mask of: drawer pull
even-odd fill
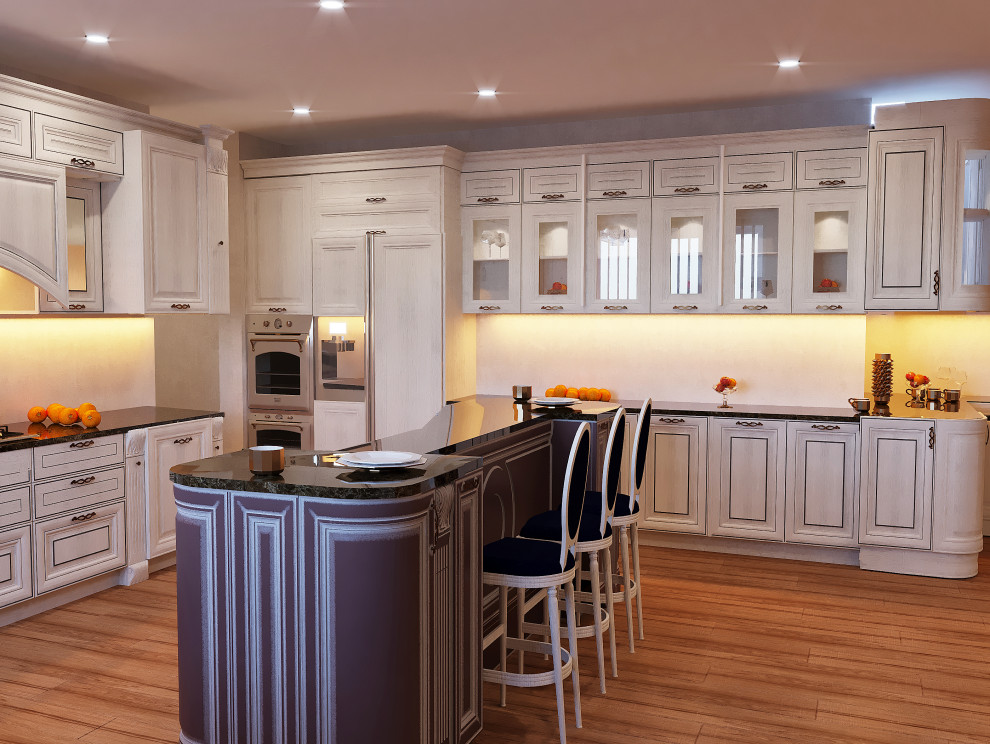
[[[555,311],[564,310],[563,306],[557,305],[545,305],[541,306],[541,310],[548,311]]]
[[[365,202],[372,203],[382,203],[387,201],[387,197],[368,197]]]
[[[764,183],[758,183],[754,184],[743,184],[742,189],[745,190],[762,190],[768,188],[768,184]]]
[[[68,309],[71,310],[83,310],[87,307],[86,306],[85,304],[78,304],[72,303],[74,304],[69,304]]]
[[[96,441],[92,439],[79,442],[74,442],[69,445],[70,448],[87,448],[92,446]]]
[[[486,197],[479,197],[476,202],[483,203],[491,203],[498,202],[500,198],[492,196]]]
[[[267,310],[270,312],[286,312],[286,308],[284,307],[271,307]]]
[[[757,421],[736,421],[735,425],[739,426],[748,427],[762,427],[764,423]]]
[[[91,513],[81,515],[77,515],[71,518],[71,522],[82,522],[90,520],[97,516],[97,512],[89,512]]]
[[[365,234],[374,236],[375,235],[382,235],[386,234],[386,230],[370,230],[365,232],[367,233]]]
[[[172,309],[181,310],[186,310],[191,308],[190,304],[184,303],[174,303],[170,305]]]
[[[815,309],[822,311],[833,311],[840,310],[844,307],[841,305],[832,304],[828,305],[817,305]]]
[[[627,192],[623,190],[619,190],[617,191],[604,191],[603,194],[604,197],[614,197],[623,196],[627,195]]]
[[[668,418],[662,417],[657,419],[659,422],[667,424],[675,424],[684,423],[685,419],[681,418]]]
[[[96,476],[92,475],[84,478],[74,479],[70,481],[70,485],[76,486],[77,485],[85,485],[91,483],[96,480]]]
[[[694,186],[690,186],[688,187],[679,187],[674,189],[674,193],[680,193],[684,194],[691,193],[695,193],[700,191],[700,187]]]
[[[823,180],[819,182],[819,186],[833,187],[838,186],[845,185],[846,181],[843,179],[829,179],[827,180]]]
[[[936,427],[932,426],[929,431],[928,442],[929,449],[934,449],[936,434],[935,428]]]
[[[501,309],[500,306],[484,305],[479,306],[479,310],[486,311],[496,311]]]
[[[185,444],[190,442],[194,439],[191,435],[183,438],[177,439],[173,441],[173,444]]]
[[[617,311],[628,310],[628,307],[625,305],[607,305],[603,307],[606,310],[613,311]]]
[[[811,428],[818,430],[831,431],[838,430],[841,428],[837,425],[830,425],[814,424]]]
[[[552,194],[544,194],[540,197],[544,200],[554,200],[563,199],[565,195],[560,193],[556,193]]]
[[[933,295],[938,296],[940,289],[940,273],[938,269],[936,269],[933,276]]]
[[[744,305],[742,309],[747,310],[754,311],[767,310],[769,306],[765,305]]]
[[[672,309],[679,311],[689,311],[698,310],[698,305],[674,305]]]
[[[84,168],[95,168],[95,162],[91,160],[80,158],[74,157],[70,159],[70,164],[77,167]]]

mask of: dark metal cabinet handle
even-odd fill
[[[739,426],[748,427],[762,427],[764,423],[757,421],[736,421],[735,425]]]
[[[563,194],[558,193],[554,194],[544,194],[540,197],[544,200],[554,200],[563,199],[565,195]]]
[[[87,307],[86,306],[85,304],[69,304],[68,309],[71,310],[83,310]]]
[[[768,188],[768,184],[764,183],[759,183],[755,184],[744,184],[741,189],[748,190],[762,190]]]
[[[271,307],[267,309],[270,312],[286,312],[286,308],[284,307]]]
[[[696,186],[692,186],[688,187],[679,187],[674,189],[674,193],[683,193],[681,194],[695,193],[700,191],[700,188]]]
[[[70,448],[87,448],[92,446],[96,441],[91,439],[79,442],[74,442],[69,445]]]
[[[545,305],[541,306],[541,310],[550,311],[555,311],[564,310],[563,306],[557,305]]]
[[[480,197],[476,199],[480,203],[491,203],[498,202],[500,198],[492,196],[487,197]]]
[[[673,308],[674,310],[683,311],[687,311],[698,310],[698,305],[674,305]]]
[[[604,191],[603,194],[604,197],[614,197],[623,196],[627,195],[627,192],[623,190],[619,190],[617,191]]]
[[[935,432],[935,428],[934,426],[930,428],[928,439],[928,443],[929,449],[934,449],[935,440],[936,436]]]
[[[940,284],[940,274],[939,270],[935,270],[933,280],[933,293],[935,296],[939,296]]]
[[[811,428],[818,430],[832,431],[841,429],[838,425],[830,425],[814,424]]]
[[[218,245],[222,246],[224,245],[224,241],[222,240],[221,239],[218,243]]]
[[[765,305],[744,305],[742,309],[747,310],[755,311],[762,310],[767,310],[769,306]]]
[[[675,424],[684,423],[686,419],[680,418],[668,418],[662,417],[657,419],[659,422],[667,424]]]
[[[186,303],[173,303],[171,306],[172,309],[181,310],[185,310],[190,309],[190,305]]]
[[[817,305],[815,309],[822,311],[833,311],[840,310],[844,307],[842,305],[834,304],[828,305]]]
[[[87,521],[96,517],[98,513],[94,512],[90,512],[90,513],[82,515],[77,515],[71,518],[71,522],[82,522]]]
[[[96,480],[96,475],[92,475],[87,477],[78,479],[74,479],[70,481],[70,485],[76,486],[77,485],[85,485],[91,483]]]
[[[370,230],[365,232],[368,235],[382,235],[386,234],[386,230]]]
[[[606,310],[613,311],[617,311],[628,310],[628,307],[625,305],[607,305],[603,307]]]
[[[173,440],[173,444],[185,444],[190,442],[194,439],[191,435],[186,437]]]
[[[486,311],[496,311],[501,309],[500,306],[483,305],[479,306],[479,310]]]
[[[91,160],[80,158],[74,157],[70,159],[70,164],[78,167],[85,168],[95,168],[95,162]]]
[[[365,202],[372,203],[382,203],[387,201],[387,197],[368,197]]]
[[[844,179],[829,179],[827,180],[823,180],[819,182],[819,186],[832,187],[844,185],[847,183]]]

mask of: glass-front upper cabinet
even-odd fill
[[[755,313],[786,313],[790,311],[791,251],[794,197],[792,192],[729,195],[724,198],[722,310],[726,312]]]
[[[946,225],[943,231],[944,243],[953,243],[951,253],[951,275],[941,275],[940,282],[939,308],[946,310],[990,311],[990,218],[990,199],[988,195],[988,181],[990,177],[990,151],[969,149],[956,167],[961,183],[958,191],[963,203],[957,206],[958,222],[952,226],[954,233],[950,233],[950,226]],[[952,159],[947,158],[946,171],[948,175]]]
[[[718,247],[718,195],[655,198],[653,202],[652,313],[712,313],[718,309],[719,254]]]
[[[648,313],[650,309],[650,201],[646,199],[617,199],[587,202],[586,223],[586,293],[585,312],[620,313]]]
[[[103,310],[102,241],[100,184],[94,181],[69,181],[66,188],[67,202],[67,224],[69,311],[86,312],[98,312]],[[44,291],[40,291],[40,311],[45,312],[67,312],[64,308]]]
[[[866,188],[839,188],[841,189],[800,191],[795,194],[792,301],[792,313],[864,313]]]
[[[543,204],[524,204],[522,211],[522,249],[521,310],[525,313],[580,312],[583,308],[583,269],[581,202],[563,202]]]
[[[521,207],[517,204],[501,206],[465,206],[462,210],[462,242],[464,253],[464,272],[463,303],[465,312],[492,313],[518,313],[520,309],[520,293]]]

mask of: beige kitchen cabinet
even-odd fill
[[[442,172],[438,165],[420,167],[384,169],[313,175],[312,180],[313,214],[312,227],[315,235],[330,232],[357,233],[371,228],[385,230],[387,234],[411,234],[438,233],[442,230],[441,217]]]
[[[11,155],[27,158],[32,157],[31,111],[7,105],[0,105],[0,154]]]
[[[781,420],[712,418],[709,423],[708,482],[708,535],[782,541],[784,536],[786,445],[786,422]]]
[[[868,148],[849,148],[844,149],[809,151],[802,151],[797,153],[796,185],[798,189],[836,188],[866,186],[868,170]]]
[[[654,198],[652,211],[651,313],[712,313],[717,311],[719,302],[719,279],[721,271],[719,257],[719,197],[715,195],[701,195],[689,199],[669,197]]]
[[[791,272],[794,194],[790,192],[736,193],[725,195],[723,204],[722,311],[747,314],[788,313],[791,309]]]
[[[38,481],[61,476],[72,475],[85,471],[117,466],[123,464],[123,435],[101,436],[50,444],[32,449],[34,480]]]
[[[549,203],[557,201],[567,201],[580,200],[584,193],[580,165],[534,168],[523,168],[523,201],[533,203]]]
[[[68,294],[70,311],[101,312],[104,306],[103,292],[102,208],[99,182],[67,181],[66,193]],[[65,312],[65,308],[46,292],[41,292],[40,312]]]
[[[474,205],[486,205],[520,203],[520,171],[515,169],[497,171],[466,172],[461,174],[461,204],[465,206]]]
[[[313,314],[317,316],[364,316],[366,308],[368,284],[367,268],[368,236],[363,232],[359,234],[318,236],[313,239]]]
[[[484,206],[465,206],[461,212],[464,275],[463,294],[463,308],[465,312],[492,313],[516,313],[520,311],[522,211],[518,204],[496,204]],[[472,192],[482,192],[481,186],[472,186]]]
[[[642,526],[672,532],[706,534],[708,421],[707,417],[666,415],[653,415],[649,430],[650,443],[641,506],[643,513]]]
[[[34,593],[32,574],[31,525],[24,525],[16,528],[0,531],[0,608],[32,597]]]
[[[990,140],[982,139],[960,142],[958,153],[947,147],[945,161],[946,203],[955,186],[956,208],[944,228],[942,253],[940,265],[944,266],[941,276],[939,298],[939,310],[966,311],[990,311],[990,150]],[[945,203],[943,213],[949,215],[950,205]]]
[[[935,422],[922,420],[882,419],[870,417],[861,421],[862,435],[859,543],[865,545],[930,549],[932,544],[933,474],[934,464]]]
[[[34,523],[34,551],[35,591],[39,594],[121,567],[125,564],[125,535],[124,502],[119,502],[93,507]]]
[[[99,127],[39,113],[34,113],[34,155],[37,160],[61,164],[77,171],[87,171],[121,176],[124,172],[124,146],[122,133]]]
[[[31,485],[22,485],[0,490],[0,528],[4,528],[28,521],[31,516]]]
[[[32,454],[30,449],[20,449],[0,453],[0,489],[30,482],[31,477]]]
[[[527,313],[580,312],[583,308],[583,282],[584,266],[582,244],[582,204],[575,202],[524,204],[522,210],[522,244],[521,311]]]
[[[650,161],[640,161],[636,162],[597,164],[587,166],[587,188],[586,195],[588,199],[617,199],[650,196]]]
[[[202,127],[206,144],[207,168],[206,180],[207,208],[207,238],[210,287],[209,292],[209,314],[228,314],[230,310],[230,280],[229,257],[230,249],[229,228],[228,165],[227,153],[223,148],[223,141],[232,133],[228,130],[210,126]]]
[[[940,264],[943,127],[931,127],[905,130],[874,130],[869,133],[869,172],[866,255],[866,310],[933,310],[939,307],[938,289]]]
[[[764,191],[787,191],[793,189],[793,168],[794,154],[789,152],[729,156],[724,159],[723,186],[726,193],[737,192],[757,193]]]
[[[694,158],[658,160],[654,162],[653,181],[653,196],[684,196],[719,193],[720,171],[719,157],[701,157]]]
[[[367,433],[367,405],[362,402],[334,401],[318,401],[314,401],[314,449],[325,451],[336,450],[363,444],[369,441]]]
[[[311,314],[313,310],[313,253],[310,224],[311,200],[311,178],[306,175],[249,180],[245,182],[247,271],[248,279],[246,312],[251,313],[265,313],[269,312]]]
[[[857,499],[859,490],[859,425],[828,422],[790,421],[787,425],[787,458],[785,510],[785,541],[836,546],[854,546],[858,543],[857,521]]]
[[[583,311],[591,313],[646,313],[650,312],[651,208],[649,199],[616,198],[590,201],[586,205],[585,302]]]

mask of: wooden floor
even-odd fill
[[[608,679],[608,696],[598,694],[593,639],[581,640],[583,729],[574,729],[569,680],[566,685],[569,743],[726,742],[760,744],[765,742],[935,744],[990,741],[990,550],[982,555],[980,578],[964,581],[934,580],[864,572],[856,568],[643,547],[643,564],[647,638],[629,655],[622,613],[618,612],[619,679]],[[165,570],[138,586],[113,589],[0,630],[0,743],[14,744],[178,742],[174,570]],[[507,709],[497,707],[497,686],[485,685],[485,729],[477,744],[557,741],[554,689],[509,689]]]

